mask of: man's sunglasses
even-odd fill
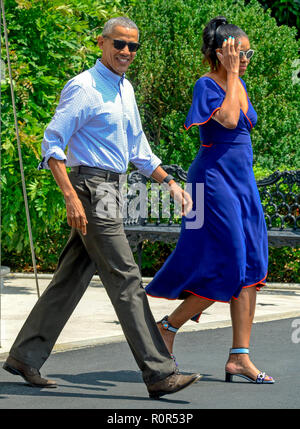
[[[128,47],[129,52],[135,52],[140,48],[140,44],[139,43],[131,42],[127,42],[123,40],[112,39],[111,37],[107,36],[102,36],[104,37],[112,40],[114,48],[118,50],[123,50],[127,45]]]
[[[240,59],[242,59],[244,55],[246,58],[246,59],[250,60],[253,56],[254,54],[254,50],[250,49],[247,51],[240,51]]]

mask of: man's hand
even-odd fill
[[[193,203],[190,194],[184,190],[174,182],[172,180],[172,182],[169,186],[171,195],[177,202],[181,204],[181,216],[185,216],[191,211]]]
[[[66,168],[64,161],[58,160],[54,158],[49,158],[48,164],[56,181],[64,196],[66,205],[67,217],[67,221],[69,226],[79,229],[85,236],[87,232],[86,225],[88,223],[83,206],[74,189],[71,183],[67,173]]]
[[[81,202],[76,193],[74,193],[67,197],[65,196],[66,209],[67,213],[67,221],[69,226],[77,229],[81,231],[83,235],[86,235],[87,231],[86,226],[88,222],[86,216],[85,211]]]
[[[185,216],[191,211],[193,203],[190,194],[185,191],[172,179],[168,184],[168,188],[170,193],[174,200],[181,204],[181,216]],[[158,166],[153,172],[151,176],[160,183],[163,183],[164,179],[167,175],[166,171],[163,170],[161,166]]]

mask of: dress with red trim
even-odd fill
[[[238,298],[242,288],[254,286],[258,288],[264,285],[268,268],[268,245],[266,223],[253,171],[253,154],[250,133],[257,121],[257,115],[248,97],[245,81],[240,80],[247,95],[248,105],[246,112],[241,109],[238,125],[235,129],[227,129],[212,118],[214,112],[220,108],[227,93],[210,77],[202,77],[195,83],[193,101],[184,125],[187,130],[194,125],[198,125],[202,144],[196,157],[188,170],[187,182],[193,201],[192,213],[182,219],[180,236],[174,250],[146,288],[147,295],[169,299],[182,299],[191,294],[215,301],[228,302],[233,298]]]

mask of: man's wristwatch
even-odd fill
[[[169,174],[163,179],[163,183],[170,184],[168,183],[172,180],[175,180],[173,176]]]

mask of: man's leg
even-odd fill
[[[125,235],[118,226],[114,230],[111,226],[106,233],[102,229],[101,234],[97,233],[97,228],[89,222],[87,226],[88,234],[83,239],[88,251],[97,264],[98,272],[116,312],[126,338],[146,383],[155,382],[166,377],[174,372],[174,364],[159,332],[149,306],[147,297],[142,285],[140,272],[133,258],[132,253]],[[90,234],[93,239],[88,239]]]
[[[185,388],[198,380],[200,376],[196,374],[187,376],[174,373],[175,367],[156,325],[149,307],[146,295],[142,287],[140,273],[135,263],[121,223],[116,221],[106,222],[104,229],[102,220],[95,213],[93,207],[96,200],[92,190],[81,177],[77,184],[75,179],[75,188],[86,210],[88,221],[88,236],[81,236],[74,230],[61,256],[57,270],[54,278],[32,311],[19,334],[11,350],[11,356],[20,361],[34,367],[34,376],[40,379],[31,381],[36,387],[41,380],[44,387],[50,387],[36,372],[36,368],[40,368],[49,355],[58,336],[88,285],[96,269],[101,270],[101,277],[118,315],[127,340],[137,362],[142,371],[144,380],[147,385],[150,397],[158,398],[166,394],[174,393]],[[30,366],[26,371],[33,379]],[[87,252],[83,250],[83,244],[82,239],[87,247]],[[28,377],[24,377],[24,371],[21,367],[23,374],[19,372],[28,382]],[[4,368],[14,373],[11,369]]]
[[[160,334],[150,309],[147,297],[142,285],[142,281],[139,269],[134,260],[123,226],[123,219],[117,215],[121,204],[121,198],[119,194],[118,183],[114,182],[107,182],[99,176],[86,176],[84,181],[80,175],[72,177],[73,185],[84,207],[88,222],[86,235],[81,237],[91,259],[95,262],[99,274],[114,308],[126,338],[138,365],[141,370],[146,384],[152,383],[165,378],[174,372],[175,366]],[[106,195],[106,201],[115,202],[118,207],[112,207],[112,217],[106,212],[103,195]]]
[[[86,251],[79,234],[75,229],[72,229],[69,239],[59,259],[57,268],[52,280],[33,308],[17,337],[10,351],[10,356],[36,369],[40,369],[50,354],[53,347],[60,333],[85,291],[96,271],[96,267]]]

